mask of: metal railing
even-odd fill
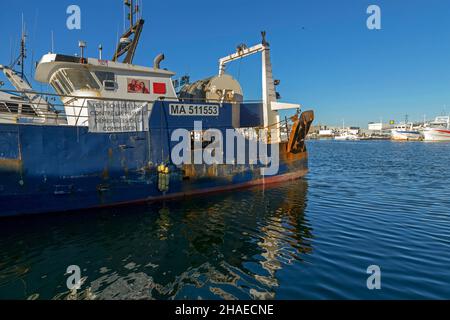
[[[0,89],[0,91],[11,95],[11,99],[0,101],[0,107],[4,105],[8,108],[8,104],[15,104],[19,106],[17,112],[1,112],[5,109],[0,109],[0,122],[7,122],[30,123],[54,125],[66,125],[70,123],[75,126],[86,126],[89,117],[87,105],[88,101],[119,102],[141,104],[151,104],[161,101],[176,101],[190,103],[238,104],[263,103],[259,100],[250,100],[239,102],[230,102],[211,99],[179,98],[172,98],[153,100],[135,100],[123,98],[112,98],[85,96],[63,95],[33,91],[26,91],[28,95],[32,94],[40,97],[35,101],[31,101],[23,91]],[[292,117],[287,117],[279,122],[266,127],[261,126],[241,129],[255,130],[259,139],[265,135],[268,142],[275,140],[271,136],[271,129],[277,129],[279,141],[288,141],[293,123],[298,119],[298,113]],[[32,106],[33,110],[40,112],[28,113],[23,113],[22,105]],[[71,107],[75,112],[71,114],[66,113]],[[61,101],[66,99],[66,104]]]

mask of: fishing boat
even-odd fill
[[[412,123],[406,123],[405,121],[405,123],[397,125],[392,129],[391,130],[391,138],[392,140],[403,141],[416,141],[421,139],[421,134],[419,130],[415,130]]]
[[[351,133],[347,131],[345,131],[334,137],[335,140],[340,141],[356,141],[360,140],[360,137],[358,135]]]
[[[425,127],[423,132],[425,141],[450,141],[450,116],[440,116],[436,117],[434,121],[430,123]]]
[[[103,59],[101,49],[98,58],[84,57],[85,42],[79,42],[81,53],[78,57],[52,53],[43,56],[36,68],[35,79],[52,87],[56,93],[37,93],[21,74],[3,66],[3,71],[13,76],[8,78],[15,90],[1,90],[0,110],[10,117],[0,118],[0,217],[53,212],[74,211],[121,205],[178,199],[298,179],[307,173],[308,155],[305,140],[314,119],[313,111],[301,112],[301,104],[281,103],[275,86],[280,82],[273,79],[269,44],[263,31],[261,43],[251,47],[240,45],[235,52],[220,59],[218,74],[192,83],[185,81],[182,85],[172,77],[176,74],[161,67],[165,57],[162,53],[155,58],[153,66],[148,67],[132,64],[144,25],[144,21],[132,1],[125,1],[129,11],[130,27],[121,37],[112,60]],[[262,101],[246,102],[240,83],[226,72],[226,64],[256,54],[262,55]],[[280,121],[280,111],[290,111],[292,115]],[[10,101],[17,101],[18,110],[11,108]],[[28,114],[26,105],[34,111]],[[198,163],[197,155],[205,161]]]
[[[352,127],[346,128],[345,125],[345,120],[343,120],[342,128],[334,138],[335,140],[340,141],[356,141],[360,140],[359,134],[360,130],[359,128]]]

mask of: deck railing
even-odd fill
[[[33,91],[24,92],[15,90],[0,89],[0,91],[10,95],[10,99],[6,100],[0,100],[0,122],[9,122],[51,125],[66,125],[70,122],[76,126],[86,126],[89,118],[88,112],[83,112],[89,108],[87,102],[89,101],[119,102],[141,104],[152,104],[159,101],[164,101],[165,99],[142,101],[144,100],[138,100],[85,96],[63,95]],[[271,129],[277,129],[279,141],[288,141],[293,123],[298,119],[298,113],[294,117],[286,117],[282,120],[267,127],[262,127],[240,128],[244,130],[252,130],[257,133],[258,139],[265,134],[268,142],[277,140],[271,136]],[[207,99],[209,100],[190,98],[178,98],[178,102],[193,103],[237,104],[246,103],[263,103],[259,100],[250,100],[239,102]],[[73,114],[68,114],[65,109],[73,107],[77,112]],[[28,98],[31,94],[38,98],[33,101]],[[62,103],[61,99],[66,100],[66,103]]]

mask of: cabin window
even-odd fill
[[[23,100],[23,98],[15,96],[10,96],[11,101],[12,100],[16,100],[21,101]]]
[[[63,69],[58,71],[54,74],[50,83],[59,95],[68,95],[72,94],[75,90],[90,89],[100,89],[99,85],[89,71],[85,69]]]
[[[59,95],[64,95],[65,93],[62,88],[58,81],[55,79],[51,81],[51,84],[52,86]]]
[[[90,89],[100,89],[99,85],[97,83],[89,71],[85,69],[65,69],[63,70],[62,70],[64,74],[67,78],[72,84],[75,91],[77,90]]]
[[[112,91],[116,89],[115,74],[111,72],[100,71],[96,71],[95,74],[99,81],[101,83],[105,90]]]
[[[22,104],[22,106],[21,113],[25,115],[37,116],[36,112],[35,112],[31,106],[26,104]]]
[[[116,82],[114,81],[109,80],[105,80],[103,83],[104,89],[110,91],[114,91],[116,88]]]
[[[115,80],[115,74],[111,72],[97,71],[96,70],[95,74],[97,78],[98,78],[100,83],[103,85],[105,81],[110,81],[114,82]]]
[[[14,103],[6,103],[6,105],[10,111],[10,112],[14,113],[18,113],[19,105]]]
[[[68,82],[67,78],[63,75],[61,71],[57,71],[52,78],[51,82],[50,82],[53,87],[57,92],[58,94],[65,95],[70,95],[73,91],[71,84]]]
[[[9,113],[9,110],[4,103],[0,103],[0,112]]]

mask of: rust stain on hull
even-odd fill
[[[22,161],[18,159],[0,159],[0,171],[4,171],[21,172],[22,166]]]

